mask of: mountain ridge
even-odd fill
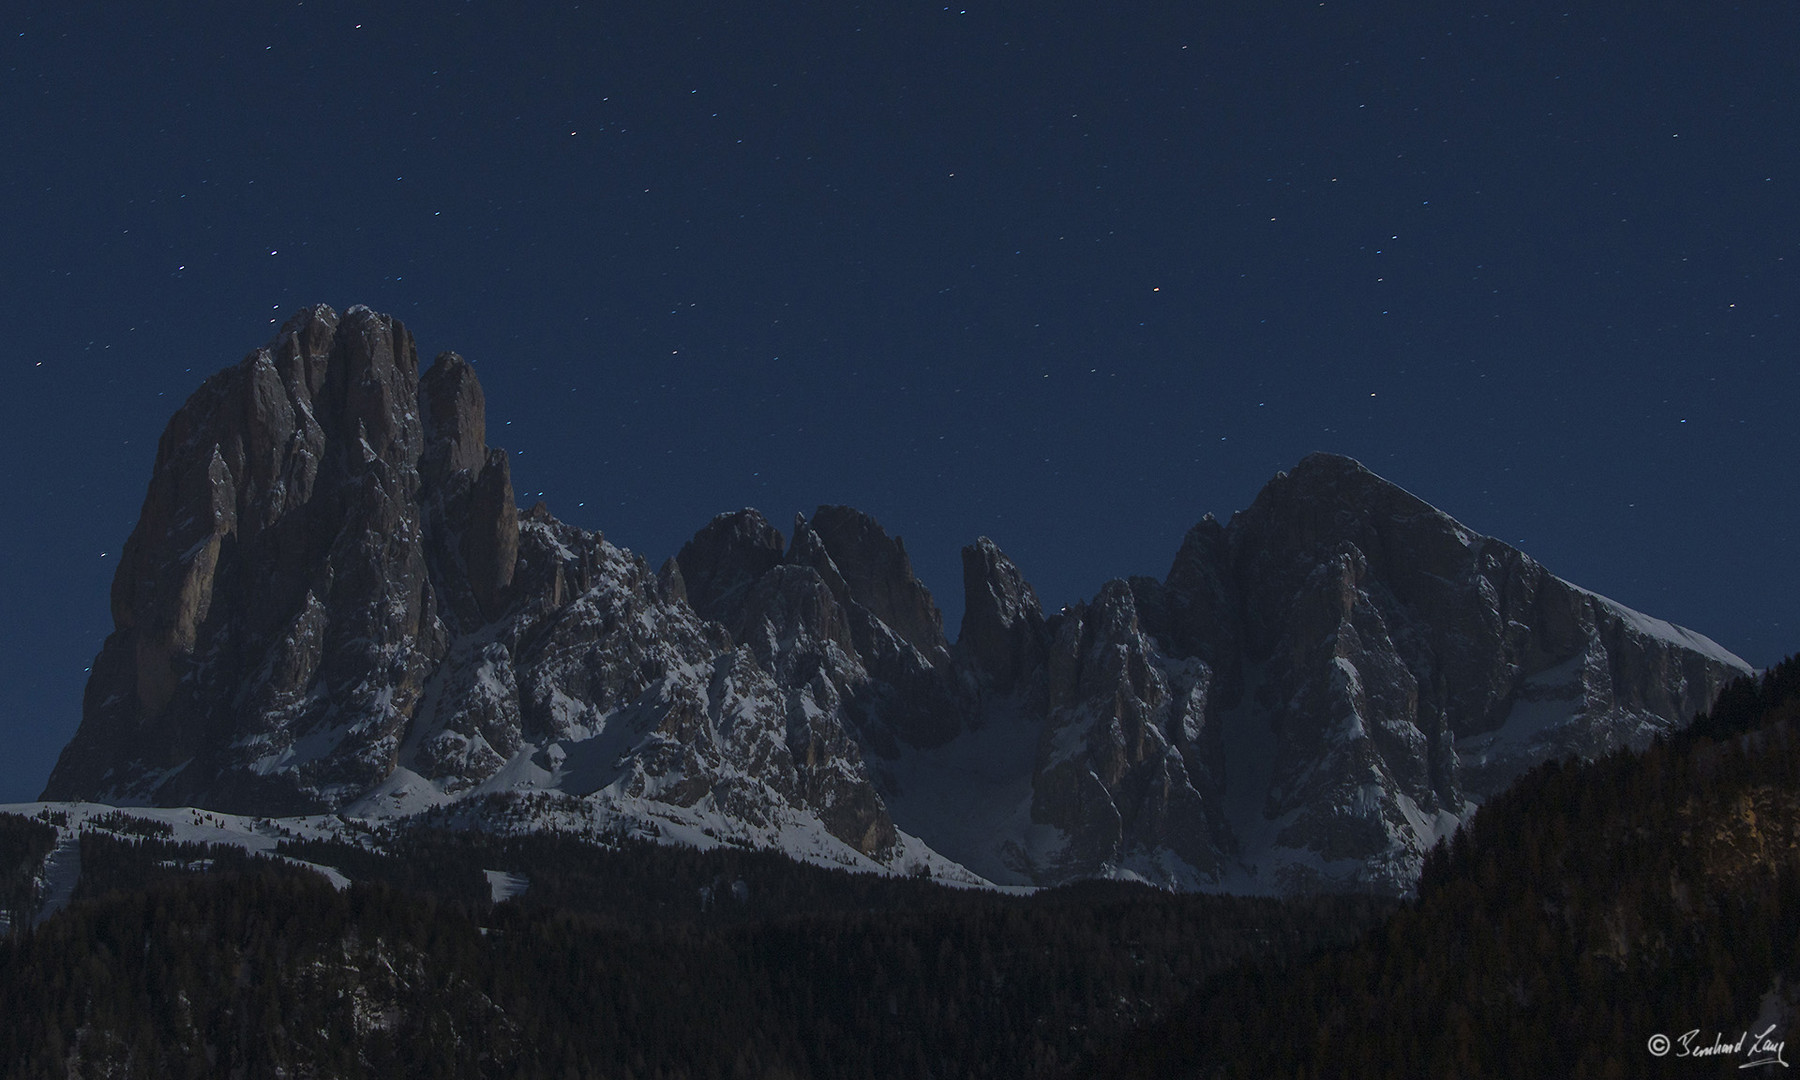
[[[42,798],[197,805],[258,815],[337,811],[386,817],[498,792],[553,791],[663,833],[727,835],[829,859],[932,867],[1014,885],[1122,875],[1174,886],[1283,892],[1342,887],[1405,891],[1430,845],[1486,796],[1541,759],[1641,744],[1692,717],[1744,663],[1709,640],[1565,583],[1510,545],[1482,536],[1346,457],[1310,454],[1223,525],[1208,515],[1186,533],[1165,577],[1109,580],[1094,598],[1046,614],[1023,573],[985,536],[965,549],[963,625],[951,640],[900,539],[852,507],[822,506],[784,536],[754,509],[717,515],[659,569],[537,506],[517,509],[506,452],[486,445],[484,396],[472,365],[450,352],[421,372],[411,333],[389,316],[317,305],[295,314],[271,343],[206,381],[172,418],[113,588],[114,628],[92,669],[80,728],[59,759]]]

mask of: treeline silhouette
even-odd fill
[[[1736,681],[1695,724],[1639,753],[1619,752],[1590,763],[1545,763],[1493,800],[1427,860],[1414,901],[1357,944],[1297,963],[1245,965],[1211,978],[1192,998],[1095,1068],[1096,1075],[1180,1077],[1620,1077],[1736,1075],[1751,1055],[1736,1052],[1716,1061],[1682,1053],[1775,1028],[1772,1039],[1785,1040],[1800,986],[1800,663],[1792,657],[1763,676]],[[1663,1055],[1650,1052],[1657,1034],[1671,1040]]]
[[[342,892],[308,869],[232,848],[88,831],[82,838],[83,876],[75,904],[33,932],[9,940],[0,959],[0,1076],[89,1076],[437,1076],[774,1077],[1063,1076],[1184,998],[1195,985],[1247,957],[1292,958],[1347,943],[1394,910],[1394,902],[1372,897],[1317,897],[1300,901],[1170,894],[1139,885],[1095,882],[1022,897],[830,870],[735,847],[703,852],[614,838],[612,848],[568,836],[501,837],[427,829],[381,836],[387,857],[354,842],[284,842],[279,854],[337,868],[354,882]],[[524,876],[530,885],[516,900],[492,903],[486,869]]]
[[[11,927],[21,929],[28,926],[38,907],[37,875],[46,857],[55,846],[57,833],[49,824],[16,814],[0,813],[0,913]]]

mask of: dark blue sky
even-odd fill
[[[1088,596],[1109,576],[1163,572],[1189,524],[1244,507],[1270,475],[1316,448],[1347,453],[1480,530],[1518,544],[1563,577],[1707,634],[1759,665],[1800,648],[1796,415],[1800,394],[1800,8],[1790,2],[1562,7],[1318,3],[962,6],[819,4],[354,5],[307,3],[92,9],[20,3],[0,14],[0,170],[4,472],[0,484],[0,802],[33,798],[77,721],[84,670],[106,632],[112,563],[136,518],[161,426],[203,377],[260,344],[303,303],[368,304],[407,321],[426,357],[452,347],[477,363],[489,400],[490,442],[512,449],[518,493],[659,562],[714,513],[754,504],[781,527],[821,502],[855,504],[900,534],[953,625],[960,612],[959,546],[987,533],[1011,554],[1052,607]]]

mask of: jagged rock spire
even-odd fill
[[[271,343],[206,381],[172,419],[160,441],[147,496],[113,583],[114,630],[93,667],[81,727],[50,777],[47,798],[110,791],[119,797],[210,802],[215,805],[321,809],[376,782],[392,768],[401,733],[448,641],[437,603],[439,588],[470,595],[475,607],[492,608],[510,577],[517,524],[503,453],[492,458],[484,442],[480,387],[461,358],[442,358],[426,381],[428,405],[422,409],[416,346],[401,322],[357,306],[342,316],[320,304],[294,315]],[[356,732],[291,775],[276,768],[313,731]],[[453,537],[461,558],[434,576],[427,551]]]

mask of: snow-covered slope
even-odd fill
[[[56,845],[38,871],[39,908],[34,923],[48,918],[69,904],[82,871],[80,839],[84,832],[134,839],[143,835],[143,822],[167,827],[168,832],[156,838],[174,843],[220,845],[274,858],[321,874],[341,889],[350,883],[338,870],[275,853],[276,846],[284,839],[342,839],[355,832],[343,819],[330,815],[274,819],[227,814],[191,807],[138,807],[122,812],[115,805],[87,802],[38,802],[0,805],[0,812],[31,818],[56,829]]]

